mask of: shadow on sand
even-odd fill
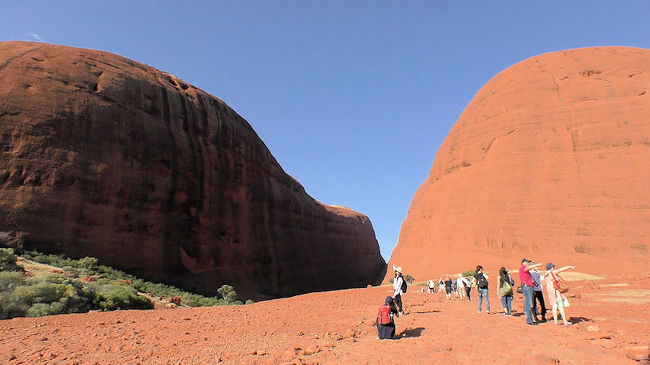
[[[583,322],[591,322],[592,320],[588,318],[582,317],[570,317],[568,320],[573,324],[575,324]],[[558,314],[558,320],[560,320],[559,317],[560,317]],[[552,322],[552,318],[551,316],[551,320]]]
[[[408,328],[403,331],[398,335],[397,334],[396,339],[402,338],[413,337],[420,337],[422,332],[425,329],[422,327],[418,327],[416,328],[408,329]]]
[[[410,313],[422,314],[435,313],[440,313],[440,311],[438,310],[431,310],[429,311],[414,311]]]

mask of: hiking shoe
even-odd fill
[[[532,322],[531,324],[531,322],[527,322],[527,324],[532,326],[536,326],[539,325],[535,322]]]

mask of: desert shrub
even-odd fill
[[[403,275],[404,278],[407,282],[408,283],[412,285],[415,280],[415,278],[409,274],[408,273]],[[394,283],[394,277],[389,279],[389,283],[392,284]]]
[[[146,297],[138,295],[136,289],[130,286],[109,284],[107,285],[102,285],[98,287],[98,307],[105,311],[125,309],[153,309],[153,303]]]
[[[7,292],[12,291],[14,287],[22,285],[25,283],[25,279],[23,273],[14,271],[2,271],[0,274],[0,293],[4,293]]]
[[[245,301],[245,303],[246,305],[251,304],[255,303],[254,302],[253,300],[249,299]]]
[[[172,298],[171,297],[182,296],[181,304],[194,307],[233,304],[242,304],[237,298],[236,292],[230,285],[223,299],[216,297],[209,297],[184,291],[176,287],[167,284],[150,282],[105,265],[100,265],[98,259],[91,257],[87,257],[77,260],[64,257],[60,255],[49,255],[34,251],[25,251],[21,255],[25,258],[41,263],[59,267],[64,271],[69,272],[76,277],[95,273],[101,275],[92,283],[84,283],[75,278],[67,278],[75,280],[85,287],[92,288],[95,292],[94,297],[93,308],[105,310],[122,309],[143,309],[150,306],[150,302],[147,298],[137,295],[137,292],[151,293],[152,296]],[[32,309],[30,313],[51,314],[57,310],[58,306],[50,303],[52,305],[40,305]]]
[[[223,285],[222,287],[217,290],[217,291],[223,298],[227,304],[234,304],[237,300],[237,295],[233,287],[229,285]]]
[[[0,317],[5,318],[10,318],[18,316],[37,316],[54,314],[86,312],[94,307],[95,299],[95,294],[93,290],[76,279],[71,279],[56,275],[47,275],[42,277],[28,279],[21,285],[15,286],[12,291],[6,293],[0,301]]]
[[[472,277],[476,274],[475,270],[469,270],[471,271],[466,271],[462,273],[463,277]]]
[[[17,257],[14,253],[14,250],[10,248],[0,248],[0,271],[23,271],[23,268],[16,263]]]
[[[98,261],[96,258],[92,257],[85,257],[77,261],[77,266],[82,269],[90,271],[96,271],[98,267]]]
[[[209,306],[222,305],[226,304],[225,300],[214,297],[206,297],[199,295],[190,293],[186,293],[182,295],[181,304],[186,305],[192,307]]]

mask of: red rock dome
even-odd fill
[[[119,56],[104,52],[28,42],[0,42],[0,244],[16,245],[75,256],[95,256],[101,263],[211,294],[223,284],[231,284],[244,297],[262,298],[329,289],[364,286],[380,281],[386,267],[368,217],[344,208],[325,206],[308,196],[301,185],[283,170],[248,123],[222,101],[169,74]]]
[[[437,153],[429,176],[416,192],[400,232],[399,242],[388,263],[404,267],[404,271],[423,280],[434,274],[463,272],[480,264],[495,273],[501,266],[517,268],[522,257],[564,265],[574,264],[586,272],[614,272],[639,269],[639,264],[647,265],[650,240],[650,50],[616,47],[571,50],[546,54],[523,61],[498,74],[479,91],[461,115]]]

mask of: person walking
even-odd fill
[[[450,300],[452,291],[453,282],[449,276],[448,276],[446,281],[444,282],[445,286],[446,297],[449,301]]]
[[[472,286],[473,288],[473,277],[472,280],[465,278],[465,288],[466,294],[468,301],[471,301],[471,297],[470,297]]]
[[[403,310],[402,297],[403,291],[402,293],[402,288],[404,283],[404,279],[402,273],[402,267],[394,267],[394,278],[393,282],[394,292],[393,297],[396,305],[399,310],[399,314],[402,315],[404,314]]]
[[[499,271],[499,275],[497,276],[497,280],[498,296],[500,297],[501,301],[504,311],[505,316],[512,316],[512,309],[513,289],[514,281],[510,275],[505,267],[501,267]]]
[[[547,322],[545,316],[547,309],[545,305],[542,287],[542,283],[541,278],[539,272],[535,269],[529,271],[533,280],[533,305],[535,321],[539,323],[543,323]],[[539,313],[541,315],[541,319],[536,318]],[[540,311],[538,311],[537,306],[538,302],[540,307]]]
[[[465,288],[465,279],[464,279],[462,274],[458,274],[458,277],[456,281],[457,295],[461,300],[464,299],[466,293]]]
[[[530,261],[525,258],[522,261],[522,265],[519,270],[519,275],[521,283],[523,287],[524,305],[524,312],[526,316],[526,323],[529,325],[537,325],[538,323],[533,320],[533,280],[530,274],[529,270],[540,265],[539,263],[535,264],[531,264]]]
[[[441,276],[439,279],[438,285],[439,283],[439,288],[438,288],[440,293],[444,292],[445,290],[445,284]]]
[[[482,303],[485,298],[486,304],[486,313],[489,314],[490,312],[490,306],[488,286],[488,276],[483,271],[483,267],[479,265],[476,268],[474,278],[477,284],[478,298],[479,298],[478,305],[478,313],[481,313],[482,309]]]
[[[430,279],[428,283],[428,293],[430,293],[430,294],[435,292],[435,284],[433,280],[434,279]]]
[[[566,308],[569,307],[569,302],[565,295],[560,291],[558,282],[562,280],[559,276],[560,272],[570,269],[575,269],[575,266],[567,266],[559,269],[555,269],[555,265],[552,263],[546,263],[546,272],[544,275],[548,298],[552,306],[553,317],[555,325],[557,325],[557,310],[559,309],[563,321],[565,326],[570,326],[572,323],[566,318]]]

